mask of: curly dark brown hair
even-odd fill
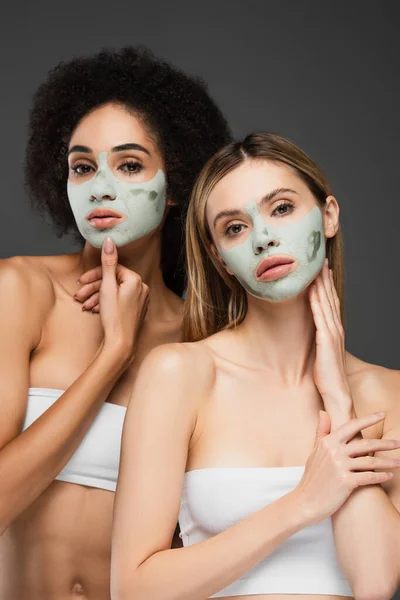
[[[71,135],[82,118],[95,108],[110,102],[122,104],[139,116],[157,140],[165,162],[169,197],[176,203],[169,211],[162,233],[161,266],[166,285],[179,295],[183,292],[184,283],[182,261],[184,250],[184,230],[182,223],[195,179],[207,160],[231,138],[228,125],[220,110],[208,94],[204,81],[197,77],[189,76],[165,61],[157,58],[147,48],[127,46],[119,50],[106,49],[92,56],[76,58],[68,62],[62,62],[50,72],[47,79],[37,90],[30,115],[25,172],[27,186],[34,207],[51,218],[59,237],[72,230],[80,237],[68,200],[66,183],[68,175],[67,150]]]

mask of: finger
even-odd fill
[[[400,459],[391,458],[383,457],[376,457],[364,456],[359,458],[350,459],[350,467],[352,471],[371,471],[377,469],[386,470],[386,471],[400,467]]]
[[[113,241],[110,237],[107,237],[102,246],[102,251],[101,255],[102,267],[103,282],[107,285],[111,282],[116,283],[116,272],[118,261],[118,255],[115,243]]]
[[[385,412],[378,412],[367,416],[359,418],[353,419],[345,423],[336,429],[333,435],[338,438],[342,442],[347,442],[351,439],[358,433],[374,424],[375,424],[381,421],[385,418]]]
[[[351,476],[353,483],[354,488],[367,485],[372,485],[376,484],[383,483],[389,480],[393,477],[393,473],[384,471],[382,472],[367,471],[363,472],[353,473]]]
[[[360,440],[353,440],[349,442],[346,446],[347,450],[349,456],[353,458],[364,455],[381,451],[385,451],[394,450],[400,448],[400,440],[371,439],[364,439]]]
[[[79,301],[83,301],[87,299],[94,294],[99,291],[101,284],[101,280],[98,280],[94,282],[89,284],[84,285],[79,291],[74,294],[74,298]]]
[[[331,293],[333,300],[333,312],[336,324],[339,330],[343,329],[340,307],[340,303],[334,282],[332,268],[329,271],[329,276]]]
[[[314,282],[310,287],[309,295],[311,308],[316,328],[318,331],[323,332],[327,330],[327,326],[326,322],[320,303],[316,287]]]
[[[99,297],[100,295],[101,294],[97,293],[92,295],[89,299],[85,301],[82,307],[83,310],[92,310],[95,306],[99,304]]]
[[[77,281],[77,283],[84,284],[91,283],[97,280],[102,278],[102,268],[103,267],[99,266],[88,271],[81,275]]]
[[[333,298],[331,303],[328,293],[327,286],[328,279],[327,270],[327,262],[325,262],[322,270],[320,276],[316,281],[316,287],[321,307],[324,314],[325,320],[331,332],[333,332],[336,327],[333,315],[333,306],[332,308]]]
[[[333,295],[338,316],[340,317],[341,313],[340,306],[340,302],[334,281],[333,271],[334,270],[330,269],[330,276],[333,294]]]
[[[127,281],[129,281],[136,282],[136,281],[141,283],[141,277],[135,272],[120,264],[117,264],[116,273],[117,280],[119,284],[121,284]]]
[[[331,424],[329,416],[327,412],[320,410],[319,412],[318,421],[315,440],[315,445],[317,445],[320,439],[324,437],[330,433]]]
[[[92,313],[99,313],[100,311],[100,305],[98,304],[92,309]]]

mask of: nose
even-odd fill
[[[98,171],[93,180],[93,183],[91,187],[91,193],[90,197],[91,201],[96,201],[98,202],[110,200],[115,200],[116,196],[116,192],[114,184],[107,178],[106,174],[101,171]]]
[[[258,255],[268,248],[277,247],[281,244],[274,234],[267,229],[264,223],[261,227],[255,228],[253,236],[253,251],[255,255]]]

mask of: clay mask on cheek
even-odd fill
[[[81,235],[93,246],[100,248],[106,237],[110,236],[118,247],[123,246],[146,235],[159,226],[163,218],[166,204],[166,179],[164,174],[160,169],[150,181],[138,183],[132,183],[116,178],[108,166],[108,152],[99,153],[98,162],[98,170],[93,178],[86,182],[73,184],[68,181],[67,192],[72,211]],[[111,228],[103,228],[94,227],[87,219],[88,214],[96,208],[113,210],[123,214],[125,218]]]
[[[312,281],[322,268],[326,254],[322,215],[321,210],[316,205],[300,220],[288,226],[272,226],[264,221],[260,214],[256,203],[249,203],[244,211],[251,217],[253,224],[252,230],[244,242],[232,248],[226,249],[218,247],[219,254],[244,288],[254,296],[276,302],[285,300],[296,296]],[[298,264],[295,270],[281,278],[273,281],[256,281],[255,272],[261,261],[268,257],[282,254],[287,255],[297,260]],[[270,241],[278,242],[277,246],[267,246]]]

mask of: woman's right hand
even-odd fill
[[[118,264],[118,257],[117,248],[111,238],[107,238],[103,243],[101,256],[102,268],[102,278],[99,292],[100,306],[100,316],[104,331],[103,347],[107,347],[120,351],[129,364],[133,359],[136,339],[148,307],[149,295],[148,286],[142,282],[141,277],[136,273]]]
[[[386,471],[400,467],[400,460],[370,456],[369,453],[398,449],[400,444],[399,440],[368,439],[356,437],[361,431],[385,419],[384,413],[374,413],[365,417],[352,419],[330,433],[330,422],[328,414],[324,411],[320,411],[315,443],[314,447],[306,463],[304,474],[295,490],[301,505],[304,510],[307,524],[317,523],[330,516],[340,508],[357,487],[386,482],[392,477],[392,473]],[[374,472],[374,469],[382,469],[382,472]]]

